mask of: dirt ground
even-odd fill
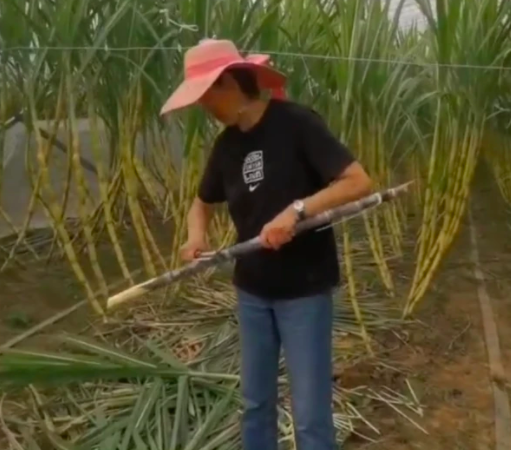
[[[385,407],[374,410],[370,419],[380,430],[382,437],[372,444],[353,437],[347,442],[346,450],[376,449],[381,450],[494,450],[494,411],[488,363],[473,265],[470,259],[470,241],[467,225],[463,230],[417,315],[418,322],[400,331],[384,333],[377,337],[380,346],[378,361],[384,360],[396,370],[381,370],[380,364],[366,362],[347,369],[338,381],[347,387],[388,385],[399,391],[403,389],[405,378],[410,380],[424,407],[423,417],[414,418],[429,434],[424,433],[394,412]],[[16,271],[0,276],[0,345],[25,329],[72,305],[82,298],[81,290],[64,267],[53,265],[39,273]],[[498,206],[483,200],[496,195],[493,187],[490,193],[484,189],[473,200],[480,257],[488,290],[500,332],[502,355],[507,375],[511,379],[511,243],[510,215],[508,208],[501,202]],[[71,329],[78,331],[86,325],[84,320],[85,308],[49,330]],[[41,343],[41,338],[37,337],[23,344]]]
[[[364,384],[393,386],[397,390],[403,390],[405,377],[409,379],[425,408],[423,417],[414,418],[428,433],[427,435],[404,419],[384,408],[375,412],[371,420],[380,429],[382,438],[373,443],[363,443],[358,439],[351,439],[345,450],[366,449],[391,450],[489,450],[495,448],[494,405],[476,281],[470,257],[471,244],[467,222],[450,256],[417,315],[420,322],[405,329],[399,334],[389,333],[378,337],[385,360],[402,372],[396,376],[393,372],[377,370],[377,364],[366,364],[348,369],[341,381],[348,387]],[[511,268],[510,214],[506,205],[482,200],[490,194],[483,190],[473,201],[473,214],[478,243],[480,260],[499,333],[502,358],[507,378],[511,379]]]
[[[30,263],[25,266],[20,265],[10,265],[4,272],[0,273],[0,345],[15,337],[34,326],[83,300],[85,296],[84,290],[77,280],[65,259],[54,258],[46,265],[39,263]],[[41,344],[41,336],[48,332],[53,333],[63,330],[71,330],[78,332],[88,326],[87,317],[94,317],[94,312],[86,305],[74,313],[66,316],[65,320],[58,322],[50,328],[45,328],[43,333],[29,339],[22,341],[22,345]],[[98,246],[101,263],[101,268],[107,281],[113,292],[126,286],[116,286],[122,278],[119,266],[110,245],[103,243]],[[140,264],[142,260],[138,250],[137,237],[132,233],[125,233],[124,254],[129,269],[136,283],[144,281],[144,274]],[[171,231],[165,224],[150,225],[161,248],[171,248]],[[86,255],[81,254],[82,269],[89,270],[88,279],[93,279]]]

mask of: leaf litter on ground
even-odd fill
[[[212,277],[202,277],[188,283],[181,292],[170,292],[170,298],[165,302],[155,294],[132,307],[128,321],[116,316],[106,324],[95,326],[93,335],[59,335],[53,352],[14,350],[4,352],[0,358],[0,387],[13,390],[3,403],[3,417],[12,442],[23,442],[29,449],[41,444],[26,440],[27,430],[36,431],[56,448],[79,450],[123,450],[134,449],[207,450],[240,448],[239,423],[242,403],[239,391],[240,356],[234,293],[227,280]],[[368,416],[376,404],[385,405],[394,413],[405,417],[418,428],[422,429],[412,416],[421,416],[422,409],[408,382],[403,388],[409,392],[405,395],[386,388],[377,391],[367,386],[347,389],[334,383],[335,423],[339,441],[344,441],[353,434],[371,442],[380,432]],[[360,328],[349,300],[340,295],[336,297],[334,323],[334,349],[336,365],[347,366],[368,357],[360,334]],[[403,324],[399,309],[390,307],[385,301],[374,295],[358,299],[363,314],[366,328],[371,333],[394,328]],[[292,416],[284,362],[281,360],[279,423],[282,444],[292,447],[294,440]],[[32,402],[15,402],[16,387],[26,390],[31,391]]]

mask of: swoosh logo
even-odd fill
[[[258,188],[259,184],[259,183],[255,185],[249,185],[249,191],[252,192],[253,192]]]

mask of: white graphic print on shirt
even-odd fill
[[[242,169],[244,181],[248,186],[250,192],[255,191],[259,185],[264,179],[264,171],[263,152],[260,150],[249,153],[245,158]]]

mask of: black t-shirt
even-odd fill
[[[199,199],[208,204],[226,202],[238,235],[238,243],[258,235],[265,224],[296,200],[305,198],[328,186],[355,159],[348,149],[335,138],[319,115],[313,110],[289,101],[271,100],[261,120],[250,130],[243,132],[236,126],[227,127],[217,138],[199,188]],[[236,262],[233,282],[239,288],[255,295],[270,299],[287,299],[317,294],[339,284],[340,273],[333,229],[329,228],[322,230],[314,230],[300,234],[278,251],[265,249],[239,258]]]

